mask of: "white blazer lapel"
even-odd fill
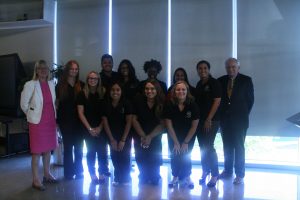
[[[37,79],[35,86],[35,91],[41,100],[42,104],[43,102],[43,96],[40,84],[40,83]]]

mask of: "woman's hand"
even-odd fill
[[[173,152],[176,154],[180,154],[180,144],[179,143],[175,143],[173,148]]]
[[[187,153],[188,151],[188,143],[184,143],[186,142],[182,143],[181,148],[182,149],[180,149],[182,153]]]
[[[145,136],[142,142],[142,143],[145,148],[149,148],[150,144],[151,144],[152,138],[150,135],[146,135],[148,136]]]
[[[112,150],[117,151],[118,151],[118,144],[116,140],[115,139],[111,139],[110,142]]]
[[[103,129],[99,126],[95,128],[94,129],[95,134],[99,135],[102,130]]]
[[[96,137],[97,135],[97,133],[96,133],[94,128],[89,128],[88,131],[91,136]]]
[[[123,140],[119,141],[117,149],[119,150],[117,151],[122,151],[125,145],[125,141],[121,141]]]
[[[204,132],[206,132],[206,133],[210,131],[211,130],[212,122],[211,120],[206,119],[204,123],[204,127],[202,128],[204,128]]]

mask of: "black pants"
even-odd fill
[[[87,163],[89,172],[91,176],[96,174],[95,166],[96,160],[96,153],[97,155],[98,165],[98,169],[99,175],[101,175],[105,174],[109,171],[108,167],[108,163],[107,144],[107,139],[105,135],[104,134],[106,133],[101,133],[100,136],[96,137],[89,135],[89,133],[86,133],[85,139],[87,147]]]
[[[245,149],[244,145],[246,134],[247,129],[246,127],[242,127],[236,122],[229,120],[227,121],[223,121],[221,124],[221,133],[223,142],[224,158],[224,169],[227,173],[232,174],[233,172],[233,164],[234,166],[236,175],[242,178],[245,176]]]
[[[218,164],[218,159],[216,151],[214,147],[214,143],[217,132],[219,128],[219,121],[212,121],[212,125],[210,131],[205,133],[204,128],[204,121],[200,121],[197,130],[197,137],[201,152],[201,162],[203,173],[211,173],[212,176],[217,176],[219,175]]]
[[[67,126],[61,125],[60,128],[61,133],[63,138],[64,154],[64,177],[68,178],[72,178],[75,175],[79,175],[83,173],[82,156],[83,158],[83,132],[81,128],[76,126]],[[74,154],[74,160],[73,157],[73,152]]]
[[[192,166],[191,161],[191,152],[193,148],[195,139],[195,137],[193,137],[190,141],[188,145],[188,152],[184,153],[176,154],[175,153],[174,151],[173,153],[174,143],[171,137],[169,135],[168,137],[168,141],[169,147],[171,154],[171,165],[172,175],[175,177],[177,177],[181,180],[191,175]],[[182,139],[178,138],[180,144],[182,144],[184,140],[185,139]]]
[[[114,181],[117,182],[123,183],[128,182],[131,180],[130,176],[131,164],[130,160],[131,148],[131,137],[127,137],[124,147],[122,151],[115,151],[111,149],[111,157],[114,168]]]
[[[135,137],[134,140],[135,154],[136,162],[140,172],[139,177],[140,182],[143,183],[150,181],[151,182],[156,183],[159,181],[160,177],[160,168],[162,161],[162,150],[161,135],[159,135],[154,138],[153,138],[149,147],[145,148],[141,147],[141,141],[139,136]]]

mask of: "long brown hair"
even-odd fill
[[[162,113],[163,107],[164,102],[165,98],[164,92],[163,92],[161,87],[158,81],[154,79],[150,79],[146,81],[144,87],[144,93],[143,93],[146,98],[147,98],[145,94],[145,88],[147,84],[148,83],[152,84],[155,87],[157,94],[155,97],[154,102],[155,109],[155,113],[158,118],[160,118]]]
[[[79,79],[79,65],[77,61],[73,60],[69,60],[66,64],[64,68],[61,76],[59,81],[58,82],[58,95],[59,99],[63,99],[69,95],[68,92],[68,80],[69,72],[73,64],[76,64],[78,67],[78,73],[76,77],[75,78],[74,90],[75,96],[77,96],[79,92],[80,92],[82,88],[81,87],[81,83]]]

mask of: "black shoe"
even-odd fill
[[[211,177],[210,181],[207,183],[207,187],[215,187],[218,180],[218,177]]]
[[[206,179],[209,174],[208,172],[203,172],[203,173],[200,179],[199,180],[199,185],[204,185],[206,183]]]
[[[219,179],[224,179],[231,178],[233,174],[231,173],[229,173],[225,171],[224,171],[219,175]]]

